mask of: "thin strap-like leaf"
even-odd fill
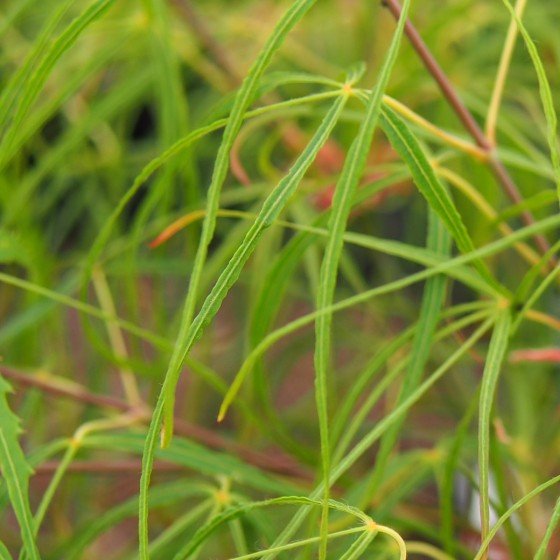
[[[541,493],[553,485],[560,483],[560,475],[559,475],[552,478],[535,488],[525,495],[508,509],[498,520],[491,529],[473,560],[481,560],[487,552],[488,547],[495,536],[504,524],[513,514],[534,497]]]
[[[395,32],[379,75],[377,83],[369,98],[361,126],[344,162],[340,178],[335,188],[332,213],[329,223],[329,237],[321,268],[316,305],[318,310],[329,307],[333,301],[340,258],[344,242],[343,237],[355,194],[364,170],[379,117],[384,93],[398,53],[411,0],[406,0]],[[319,559],[326,559],[327,552],[328,516],[329,512],[327,504],[330,490],[329,475],[331,458],[329,431],[328,396],[327,381],[331,350],[331,335],[332,313],[325,313],[317,317],[315,328],[316,340],[314,359],[315,373],[315,394],[319,423],[322,471],[324,483],[323,507],[321,521],[321,541],[319,549]]]
[[[258,502],[252,502],[233,507],[227,509],[200,528],[190,540],[185,550],[178,556],[177,560],[190,558],[200,547],[208,537],[212,533],[219,527],[226,522],[236,518],[252,510],[278,505],[301,505],[310,507],[323,505],[318,499],[299,496],[284,496]],[[369,517],[358,509],[341,502],[330,499],[328,502],[328,507],[337,511],[351,516],[363,523],[369,522]]]
[[[13,139],[17,133],[31,105],[35,101],[54,66],[60,58],[75,42],[85,29],[104,14],[116,0],[98,0],[71,23],[53,43],[38,68],[32,73],[28,82],[24,88],[12,121],[0,145],[0,170],[14,154],[11,145]]]
[[[546,531],[544,536],[535,555],[534,560],[544,560],[549,544],[557,529],[560,523],[560,496],[556,502],[553,512]]]
[[[340,98],[331,107],[317,131],[288,174],[276,187],[264,202],[261,210],[243,241],[218,279],[195,319],[185,327],[186,323],[181,327],[185,332],[181,333],[160,394],[153,415],[147,437],[143,463],[143,473],[141,482],[140,511],[141,534],[147,534],[147,517],[146,500],[155,443],[163,412],[164,402],[168,397],[173,404],[175,389],[180,369],[194,343],[201,335],[205,327],[215,315],[228,292],[237,279],[244,265],[253,251],[260,237],[278,215],[289,199],[333,129],[347,100],[347,94],[341,94]],[[141,550],[142,558],[147,558],[147,537],[141,537]],[[172,426],[172,422],[168,422],[168,429]],[[169,438],[172,432],[167,431]]]
[[[40,558],[34,536],[33,521],[29,503],[29,480],[32,470],[26,459],[19,442],[19,436],[20,432],[19,419],[11,410],[7,401],[7,394],[11,391],[11,387],[0,375],[0,469],[9,494],[11,504],[19,524],[24,548],[30,560],[39,560]]]
[[[434,336],[444,301],[447,279],[442,275],[437,275],[427,280],[423,294],[418,323],[412,346],[410,360],[398,398],[397,404],[402,402],[419,384],[432,347]],[[376,457],[374,474],[367,494],[375,491],[381,481],[390,455],[397,441],[399,432],[404,421],[404,416],[389,430],[382,439],[379,451]],[[429,212],[429,227],[427,245],[427,249],[446,257],[450,257],[451,238],[440,219],[432,208]]]
[[[395,422],[435,384],[446,372],[486,334],[491,327],[495,319],[491,318],[483,323],[465,342],[402,403],[381,419],[354,447],[333,469],[331,473],[331,483],[333,484],[346,472],[352,467],[355,463],[386,431]],[[272,545],[272,547],[281,545],[288,541],[301,526],[309,512],[309,508],[305,507],[299,510]],[[310,498],[316,499],[323,494],[322,483],[310,494]],[[272,560],[277,557],[275,553],[263,555],[263,560]]]
[[[340,558],[340,560],[359,560],[362,556],[364,552],[372,541],[373,541],[377,534],[375,531],[365,530],[352,544]]]
[[[12,114],[12,108],[25,83],[33,71],[38,62],[45,54],[46,49],[53,33],[59,23],[75,0],[66,0],[52,15],[44,27],[34,41],[33,47],[17,70],[3,88],[0,97],[0,131],[3,131]]]
[[[540,57],[536,46],[521,18],[518,16],[508,0],[502,0],[504,5],[517,25],[532,61],[537,75],[539,86],[539,90],[547,124],[547,139],[549,146],[551,157],[551,161],[557,188],[558,198],[560,202],[560,146],[557,135],[558,129],[558,119],[554,104],[554,99],[544,66]]]
[[[13,560],[7,548],[4,544],[4,543],[0,541],[0,560]]]
[[[479,433],[478,437],[479,469],[479,479],[481,499],[481,535],[483,539],[488,535],[490,518],[489,474],[490,464],[489,458],[490,454],[490,426],[492,406],[497,383],[502,364],[506,353],[511,327],[511,314],[509,309],[505,309],[498,317],[493,332],[484,369],[481,387],[479,406]]]
[[[408,166],[416,185],[431,207],[439,216],[450,232],[461,251],[467,253],[474,250],[474,245],[467,231],[460,214],[456,208],[451,197],[438,178],[429,162],[427,157],[411,129],[401,120],[393,110],[384,105],[382,114],[381,125],[392,145]],[[475,265],[480,273],[489,284],[497,288],[500,286],[482,261],[476,261]]]
[[[182,313],[180,330],[176,343],[165,377],[165,388],[163,392],[164,406],[162,442],[165,446],[172,436],[175,390],[184,358],[187,352],[187,340],[193,330],[191,324],[198,296],[198,291],[208,248],[214,233],[221,189],[226,177],[229,166],[229,154],[248,108],[255,98],[260,78],[270,62],[274,53],[278,50],[288,33],[314,4],[316,0],[297,0],[275,26],[272,34],[247,75],[237,95],[217,154],[207,198],[206,214],[189,284],[189,288]]]

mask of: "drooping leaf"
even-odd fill
[[[417,188],[426,199],[429,205],[441,219],[453,237],[458,247],[464,254],[474,250],[474,245],[459,213],[451,197],[440,181],[419,142],[412,131],[396,113],[385,105],[382,114],[381,125],[390,142],[408,166]],[[486,266],[482,261],[475,261],[475,266],[484,279],[494,287],[498,287],[497,282]]]

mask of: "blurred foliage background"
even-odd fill
[[[35,471],[29,491],[34,513],[50,488],[38,537],[42,558],[133,558],[136,553],[136,500],[145,427],[169,362],[199,238],[208,187],[222,134],[212,131],[151,174],[123,208],[94,267],[89,269],[94,241],[143,168],[185,135],[229,114],[236,90],[291,1],[156,0],[132,1],[5,0],[0,6],[0,281],[0,371],[15,388],[10,407],[23,421],[22,447]],[[314,402],[313,328],[297,331],[273,346],[258,363],[224,423],[214,421],[227,387],[253,348],[271,330],[313,311],[325,238],[314,238],[284,277],[278,260],[297,236],[293,229],[273,226],[267,233],[185,367],[177,392],[177,436],[170,448],[159,453],[153,478],[151,526],[154,558],[179,558],[196,530],[230,505],[282,495],[307,495],[320,477],[319,435]],[[395,449],[373,493],[366,487],[375,462],[375,445],[336,484],[334,496],[398,530],[406,541],[423,542],[455,558],[473,558],[479,544],[479,528],[467,502],[476,498],[476,399],[488,343],[487,335],[409,410]],[[535,487],[558,474],[560,451],[558,338],[560,309],[556,280],[535,305],[536,321],[524,321],[512,338],[497,397],[491,448],[495,511],[500,514]],[[526,202],[513,206],[484,162],[453,149],[419,126],[416,130],[432,160],[472,185],[495,213],[492,219],[462,190],[449,188],[476,247],[501,238],[500,222],[518,230],[521,210],[529,209],[538,221],[557,214],[557,199],[537,75],[522,40],[518,40],[511,60],[497,127],[498,152]],[[301,78],[304,73],[342,83],[353,64],[366,63],[360,87],[373,88],[395,28],[394,18],[378,1],[322,0],[298,24],[275,55],[255,108],[325,91],[328,85]],[[234,213],[220,217],[201,281],[199,305],[247,231],[251,217],[304,148],[326,113],[328,100],[272,112],[245,122],[234,145],[219,208]],[[499,0],[413,1],[409,16],[469,110],[483,126],[511,16]],[[416,284],[336,314],[332,332],[334,363],[329,389],[334,434],[342,438],[346,424],[339,414],[368,364],[418,320],[423,284]],[[413,186],[408,168],[377,130],[348,230],[424,248],[428,218],[426,203]],[[282,219],[311,226],[329,211],[333,188],[364,111],[358,99],[352,98],[331,138],[291,199]],[[409,42],[404,40],[386,93],[434,125],[467,140],[468,136]],[[244,516],[208,539],[199,558],[231,558],[269,547],[294,512],[277,506]],[[347,244],[341,258],[337,301],[423,269],[413,261]],[[532,558],[545,533],[558,492],[551,489],[529,502],[497,537],[491,558]],[[560,2],[531,0],[522,17],[545,66],[556,109],[560,111]],[[350,411],[353,415],[377,384],[387,380],[387,390],[361,420],[353,442],[394,409],[402,382],[397,373],[410,349],[408,341],[389,354],[376,380],[365,386]],[[486,259],[495,279],[515,293],[530,266],[513,250]],[[450,336],[434,336],[425,371],[433,371],[474,332],[468,323]],[[454,305],[490,303],[457,281],[448,288],[440,331],[452,322]],[[0,537],[12,553],[21,547],[16,518],[0,485],[3,510]],[[149,245],[166,227],[185,215],[190,224],[157,246]],[[367,549],[377,557],[397,557],[388,539],[379,538]],[[348,541],[338,539],[331,558],[341,558]],[[79,441],[67,464],[63,458],[71,441]],[[549,545],[548,558],[558,554],[558,538]],[[316,518],[301,533],[316,534]],[[548,232],[549,243],[556,244],[558,228]],[[297,558],[315,557],[310,545]],[[331,522],[346,527],[344,516]]]

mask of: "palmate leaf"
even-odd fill
[[[7,399],[7,394],[12,391],[11,386],[0,376],[0,468],[2,472],[2,476],[7,488],[11,504],[17,518],[20,527],[23,544],[29,559],[34,560],[40,558],[34,536],[32,515],[30,509],[28,492],[29,480],[32,470],[19,443],[19,435],[21,431],[19,418],[10,410]]]

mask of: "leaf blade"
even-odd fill
[[[31,560],[39,560],[40,558],[34,535],[33,519],[29,503],[29,478],[33,471],[26,459],[19,442],[19,435],[21,431],[19,418],[12,412],[7,401],[7,395],[11,390],[11,386],[0,375],[0,465],[7,488],[11,504],[17,518],[25,551]]]

